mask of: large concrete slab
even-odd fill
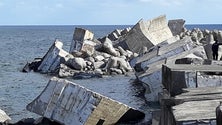
[[[166,16],[164,15],[165,16],[160,16],[151,20],[147,21],[141,20],[131,29],[125,38],[120,44],[124,49],[128,49],[134,52],[138,53],[142,53],[142,49],[144,46],[148,48],[148,49],[170,38],[173,36],[167,24]]]
[[[184,29],[185,20],[181,19],[177,19],[173,20],[169,20],[168,22],[168,25],[173,35],[173,36],[178,35],[180,35],[183,31],[184,33],[185,27]]]
[[[137,58],[136,65],[136,67],[139,67],[144,70],[147,69],[147,65],[151,64],[157,61],[162,60],[181,53],[196,47],[192,41],[190,37],[187,37],[183,39],[178,41],[171,44],[166,45],[162,47],[157,50],[152,51],[149,53],[144,54],[143,56]]]
[[[100,125],[104,124],[105,125],[109,125],[119,123],[123,123],[128,121],[141,120],[146,116],[141,112],[130,107],[126,105],[99,94],[95,92],[89,90],[72,82],[54,77],[49,82],[45,89],[43,91],[34,101],[27,105],[27,109],[32,112],[36,113],[42,116],[58,122],[65,125]]]

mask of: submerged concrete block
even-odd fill
[[[94,92],[87,89],[74,83],[61,79],[54,77],[49,82],[45,89],[43,91],[34,101],[27,105],[27,109],[30,111],[65,125],[95,125],[99,124],[100,125],[104,124],[111,125],[109,124],[123,123],[129,121],[140,120],[144,118],[144,113],[134,109],[126,105]]]
[[[10,121],[11,119],[4,111],[0,109],[0,124],[6,122]]]
[[[71,44],[69,53],[72,53],[76,51],[80,51],[83,45],[83,41],[88,40],[93,40],[94,34],[90,31],[85,29],[79,28],[75,28],[74,34],[73,35],[73,39]]]
[[[63,43],[57,40],[56,40],[52,46],[51,46],[46,54],[43,58],[40,65],[39,64],[38,71],[39,71],[43,73],[46,73],[55,72],[61,63],[61,61],[60,61],[62,57],[65,58],[66,58],[66,57],[69,53],[62,49]]]
[[[167,24],[166,17],[164,16],[160,16],[156,18],[148,21],[140,20],[129,32],[125,38],[121,43],[120,41],[120,47],[121,45],[124,49],[128,49],[132,51],[132,52],[141,53],[142,53],[142,49],[144,46],[148,48],[148,49],[172,37],[173,36]]]
[[[162,83],[172,96],[174,96],[181,93],[183,88],[194,88],[198,87],[217,86],[221,86],[222,84],[222,79],[221,81],[222,75],[219,75],[222,73],[221,69],[222,67],[217,65],[193,65],[173,64],[165,64],[167,65],[163,65],[162,72]]]

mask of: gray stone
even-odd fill
[[[75,57],[76,58],[72,58],[67,61],[66,64],[72,68],[78,70],[82,70],[86,67],[86,63],[84,59],[83,58]]]
[[[105,59],[102,55],[98,55],[94,57],[96,62],[101,61],[103,61]]]
[[[110,124],[115,124],[127,122],[132,121],[140,120],[144,118],[145,114],[141,112],[126,105],[104,96],[97,93],[89,90],[79,85],[66,80],[53,77],[39,96],[29,104],[25,107],[30,111],[49,119],[60,123],[66,125],[83,125]]]
[[[106,64],[104,64],[106,63],[102,61],[98,61],[93,63],[95,69],[102,68],[104,68]]]
[[[122,70],[120,69],[114,68],[110,68],[110,71],[113,72],[117,73],[118,74],[123,74]]]
[[[175,20],[170,20],[168,21],[168,25],[173,35],[173,36],[178,35],[180,35],[181,32],[184,32],[184,28],[185,20],[181,19],[177,19]]]
[[[128,62],[124,59],[119,57],[111,57],[106,65],[105,69],[110,70],[110,68],[115,68],[120,69],[124,72],[132,71],[132,69]]]
[[[118,54],[114,47],[113,48],[112,40],[111,42],[109,38],[106,38],[103,44],[103,48],[104,52],[108,52],[106,53],[110,54],[114,56],[118,56]]]
[[[164,16],[160,16],[156,18],[148,21],[141,20],[135,25],[134,26],[123,40],[119,44],[122,48],[126,50],[127,49],[133,52],[140,53],[142,53],[142,49],[145,45],[147,48],[148,49],[172,37],[173,36],[167,24],[166,17]]]

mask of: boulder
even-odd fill
[[[108,38],[106,38],[103,44],[102,44],[104,52],[108,52],[107,53],[114,56],[118,56],[118,54],[114,47],[113,46],[112,41]]]
[[[130,65],[125,59],[118,57],[111,57],[106,65],[105,69],[110,70],[110,68],[115,68],[120,69],[124,72],[123,73],[130,71],[132,71],[133,70]]]
[[[71,58],[66,62],[66,66],[67,65],[72,68],[78,70],[82,70],[86,67],[86,63],[84,59],[83,58],[75,57],[76,58]]]

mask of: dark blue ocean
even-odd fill
[[[12,119],[13,122],[17,121],[23,118],[32,117],[40,117],[26,110],[26,105],[39,95],[46,85],[51,76],[49,76],[33,72],[29,73],[24,73],[20,72],[23,67],[27,62],[31,62],[34,58],[39,57],[43,57],[56,38],[63,42],[64,46],[63,48],[68,51],[71,43],[73,34],[75,27],[79,27],[87,29],[93,32],[96,38],[99,38],[104,36],[116,29],[122,29],[132,26],[126,25],[93,25],[87,25],[75,26],[68,25],[64,26],[0,26],[0,94],[0,109],[4,110]],[[79,80],[72,80],[72,81],[104,95],[126,104],[132,107],[137,108],[144,111],[146,114],[150,115],[150,109],[152,110],[153,107],[145,101],[143,97],[141,97],[141,93],[143,90],[141,85],[132,82],[132,77],[115,76],[117,77],[108,77],[101,79]],[[196,28],[214,30],[212,29],[222,30],[222,25],[186,25],[186,29],[191,29]]]

